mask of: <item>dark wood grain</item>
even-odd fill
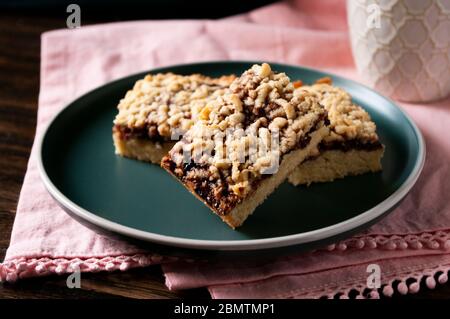
[[[39,14],[0,11],[0,260],[3,260],[8,245],[18,198],[34,137],[39,87],[40,35],[43,31],[65,27],[65,14]],[[8,284],[0,284],[0,298],[210,298],[205,288],[201,289],[178,292],[169,291],[164,284],[164,278],[159,267],[153,266],[148,268],[131,270],[125,273],[121,272],[86,274],[82,275],[82,289],[67,289],[65,276],[54,276],[20,281],[14,285]],[[443,285],[432,291],[424,290],[415,296],[407,298],[450,298],[450,285]],[[104,16],[83,22],[87,24],[97,22],[111,21]]]

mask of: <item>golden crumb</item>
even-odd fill
[[[146,129],[149,133],[150,137],[156,137],[163,140],[170,140],[173,130],[178,128],[186,130],[191,126],[207,102],[224,93],[236,76],[223,76],[219,78],[212,78],[198,74],[189,75],[187,76],[170,73],[148,75],[143,79],[136,82],[132,90],[128,91],[125,96],[120,102],[118,106],[119,111],[113,123],[118,126],[126,127],[133,130],[140,129]]]

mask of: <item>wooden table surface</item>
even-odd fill
[[[18,199],[34,137],[39,87],[40,35],[43,31],[65,27],[65,14],[40,14],[0,10],[0,260],[3,260],[9,241]],[[157,265],[143,269],[137,269],[124,272],[82,274],[82,289],[67,289],[65,276],[54,276],[20,281],[15,284],[0,283],[0,298],[158,298],[210,298],[205,288],[180,292],[172,292],[165,287],[163,274]],[[431,291],[424,288],[412,298],[450,298],[450,285],[446,284]],[[111,21],[115,16],[110,14],[107,18],[91,18],[88,23]]]

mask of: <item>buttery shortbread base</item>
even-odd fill
[[[288,178],[289,182],[295,185],[309,184],[317,182],[330,182],[336,179],[343,178],[346,176],[358,175],[370,172],[376,172],[382,170],[381,161],[384,151],[384,147],[374,150],[350,150],[346,151],[338,150],[325,150],[321,152],[319,156],[305,161],[292,172]]]
[[[136,138],[130,138],[125,140],[120,138],[120,133],[115,131],[113,134],[113,139],[115,147],[115,153],[122,156],[130,158],[153,163],[159,165],[163,156],[167,154],[168,152],[173,146],[176,142],[153,142],[149,140],[140,139]]]
[[[291,172],[311,154],[316,151],[318,146],[324,137],[330,133],[327,127],[323,127],[318,130],[310,134],[311,139],[307,146],[301,149],[295,150],[285,155],[284,156],[277,173],[263,180],[255,191],[241,203],[239,204],[226,215],[219,215],[223,221],[227,223],[230,227],[235,228],[241,226],[243,223],[266,198],[285,180]]]

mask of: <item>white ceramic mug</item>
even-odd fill
[[[412,102],[429,101],[443,98],[450,94],[450,0],[347,0],[348,21],[354,59],[358,70],[365,80],[374,88],[387,95],[399,100]]]

